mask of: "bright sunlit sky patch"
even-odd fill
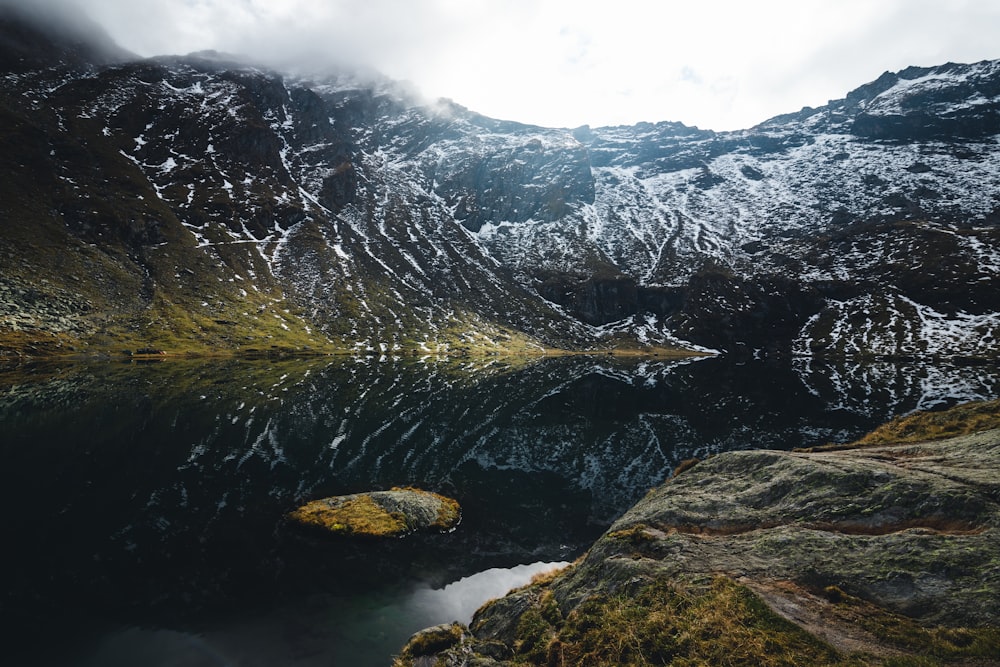
[[[213,49],[287,61],[308,58],[314,63],[361,63],[395,79],[408,80],[427,96],[447,98],[488,116],[556,127],[593,126],[667,120],[718,130],[747,128],[772,116],[826,103],[890,69],[1000,58],[1000,2],[990,0],[384,0],[12,0],[27,3],[74,4],[82,8],[122,46],[143,56]]]

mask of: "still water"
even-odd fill
[[[387,665],[410,633],[427,625],[470,618],[475,607],[555,563],[573,560],[617,517],[684,459],[733,449],[798,447],[852,439],[896,414],[1000,394],[998,367],[913,364],[833,365],[799,359],[792,363],[736,362],[722,358],[682,361],[565,357],[512,366],[504,363],[384,358],[32,366],[0,371],[0,509],[5,535],[0,557],[0,636],[11,665],[233,665],[250,666]],[[393,487],[410,484],[456,497],[463,506],[463,521],[453,533],[379,542],[348,543],[299,534],[283,521],[284,514],[304,501],[329,495]]]

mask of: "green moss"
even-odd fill
[[[433,346],[439,350],[454,354],[472,356],[501,354],[506,355],[519,355],[538,356],[546,353],[546,347],[532,337],[485,320],[473,313],[458,312],[448,321],[442,324],[434,336]]]
[[[843,623],[857,625],[880,640],[884,645],[907,653],[921,656],[927,663],[899,662],[886,664],[938,664],[967,659],[1000,657],[1000,628],[990,627],[973,628],[951,627],[924,627],[907,617],[893,613],[863,600],[849,595],[838,589],[839,593],[837,603],[832,612]]]
[[[656,537],[645,524],[640,523],[631,526],[625,529],[612,532],[607,535],[608,539],[620,540],[634,546],[640,546],[655,543]]]
[[[0,358],[7,356],[56,357],[75,353],[81,342],[73,336],[63,333],[53,333],[44,331],[0,330]]]
[[[792,449],[798,453],[808,453],[845,450],[896,444],[914,444],[967,435],[987,430],[1000,429],[1000,399],[989,401],[976,401],[959,405],[943,411],[926,411],[896,418],[880,426],[860,439],[850,443],[828,443],[822,445]]]
[[[679,587],[661,582],[646,586],[633,596],[607,598],[583,605],[570,620],[569,626],[563,634],[568,642],[563,649],[564,665],[580,663],[634,665],[654,664],[813,665],[833,663],[838,658],[832,649],[797,627],[776,616],[748,589],[720,576],[705,590]]]
[[[412,636],[405,647],[392,663],[392,667],[411,667],[418,658],[432,657],[461,643],[466,636],[466,629],[458,622],[447,625],[443,625],[430,628],[421,631]]]
[[[281,299],[256,293],[237,304],[216,300],[216,305],[194,305],[157,295],[150,309],[145,313],[143,326],[134,334],[124,333],[115,337],[115,346],[150,346],[170,352],[211,353],[257,350],[271,350],[331,352],[336,351],[331,342],[317,332],[309,330],[304,321]]]
[[[413,487],[408,486],[406,487],[393,487],[391,491],[407,491],[413,493],[420,494],[426,497],[435,499],[439,503],[439,507],[436,519],[429,527],[440,531],[446,531],[450,530],[456,526],[460,519],[461,513],[461,509],[459,504],[456,500],[443,495],[427,491]]]

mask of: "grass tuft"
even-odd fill
[[[920,442],[954,437],[991,429],[1000,428],[1000,400],[966,403],[947,410],[935,412],[922,412],[903,417],[898,417],[874,430],[855,443],[859,445],[873,445]]]

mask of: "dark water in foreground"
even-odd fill
[[[548,359],[519,368],[495,364],[376,359],[40,366],[0,374],[0,514],[5,535],[0,557],[0,633],[6,665],[291,665],[386,665],[412,630],[453,619],[466,620],[482,601],[526,580],[546,562],[573,560],[617,517],[684,459],[732,449],[792,447],[852,439],[897,413],[1000,394],[1000,368],[916,365],[831,366],[812,363],[736,363],[722,358],[681,362],[572,357]],[[452,495],[463,505],[463,522],[452,534],[350,544],[300,535],[284,524],[281,516],[301,502],[327,495],[385,488],[409,484]]]

